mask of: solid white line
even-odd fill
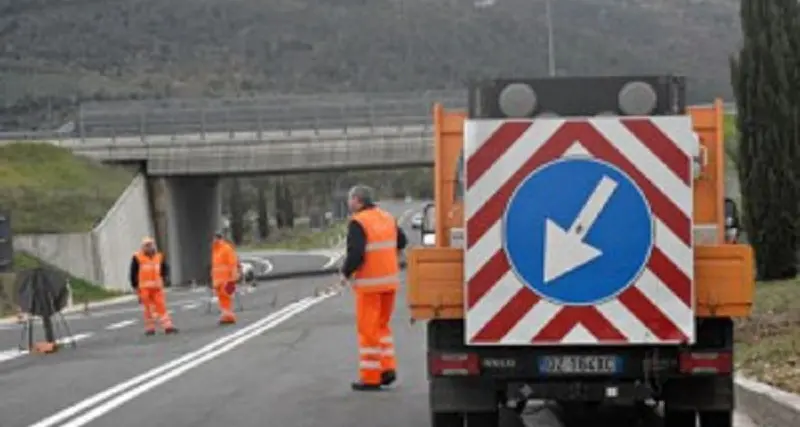
[[[61,427],[78,427],[83,426],[103,415],[144,393],[179,376],[184,373],[201,365],[206,362],[232,350],[237,347],[269,330],[274,328],[289,319],[315,305],[331,295],[327,295],[307,302],[281,314],[281,315],[241,336],[222,347],[206,354],[171,371],[147,383],[142,384],[127,391],[78,417],[60,426]]]
[[[131,319],[130,320],[126,320],[111,324],[111,325],[106,326],[105,330],[114,330],[123,328],[134,324],[138,321]]]
[[[175,368],[234,340],[241,336],[243,336],[298,306],[314,300],[314,298],[309,297],[286,306],[254,323],[244,327],[233,333],[216,340],[195,351],[186,354],[165,364],[152,369],[140,375],[94,395],[34,424],[28,427],[49,427],[57,424],[128,389],[165,373]]]

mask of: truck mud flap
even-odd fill
[[[732,376],[710,376],[704,377],[673,379],[665,383],[662,395],[663,400],[673,409],[682,410],[686,409],[712,411],[728,411],[734,408],[734,388]]]
[[[493,411],[497,409],[498,400],[496,387],[493,381],[477,377],[465,378],[446,378],[439,377],[429,379],[429,389],[430,409],[435,412],[474,412]]]

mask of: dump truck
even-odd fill
[[[708,106],[687,106],[684,76],[613,76],[496,79],[471,82],[467,111],[452,111],[433,106],[435,202],[426,211],[421,231],[425,245],[409,251],[407,302],[413,321],[424,322],[427,332],[427,369],[432,427],[498,426],[498,413],[533,400],[552,402],[569,412],[594,407],[619,407],[621,411],[658,407],[666,427],[731,427],[734,404],[733,361],[735,318],[749,316],[754,296],[753,249],[726,237],[738,213],[724,191],[723,105],[719,100]]]

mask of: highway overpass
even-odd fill
[[[240,174],[288,174],[315,171],[424,166],[432,164],[433,152],[431,105],[441,101],[446,107],[463,109],[466,105],[466,91],[439,91],[385,95],[343,94],[218,99],[131,101],[82,105],[75,126],[68,132],[0,135],[0,140],[43,139],[68,148],[79,154],[105,162],[138,163],[147,175],[151,211],[160,246],[165,247],[173,263],[173,284],[203,278],[207,271],[210,235],[220,224],[221,212],[220,176]]]
[[[203,280],[208,272],[211,234],[221,223],[220,177],[228,175],[302,173],[312,171],[424,166],[432,164],[432,103],[439,100],[451,108],[463,108],[466,103],[465,92],[460,100],[441,93],[405,93],[391,98],[354,94],[338,94],[325,96],[250,98],[222,100],[168,100],[89,104],[82,107],[76,124],[67,132],[12,134],[0,135],[0,143],[16,140],[44,140],[70,149],[74,152],[103,162],[140,164],[147,177],[150,210],[159,245],[164,248],[172,262],[172,282],[178,284],[194,279]]]

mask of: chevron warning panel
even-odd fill
[[[466,242],[465,265],[466,343],[473,345],[545,345],[672,344],[680,342],[694,343],[693,239],[692,224],[693,202],[692,156],[698,145],[689,116],[661,116],[655,117],[550,118],[517,120],[471,119],[465,123],[465,200]]]

